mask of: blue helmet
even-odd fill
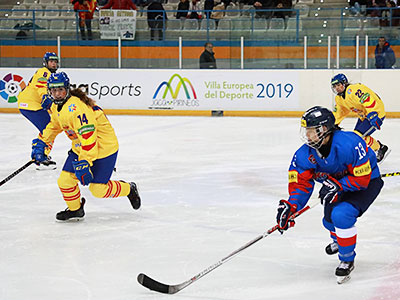
[[[43,58],[43,65],[49,69],[52,73],[55,73],[57,71],[58,67],[58,65],[56,69],[52,68],[49,68],[48,63],[49,60],[56,60],[58,64],[59,61],[59,59],[56,53],[54,52],[46,52]]]
[[[331,79],[331,85],[337,84],[338,83],[342,83],[344,85],[348,83],[348,79],[347,78],[344,74],[340,73],[336,75]]]
[[[70,87],[70,82],[69,78],[65,72],[60,72],[58,73],[52,73],[49,78],[47,82],[47,86],[49,91],[49,93],[55,104],[59,105],[65,103],[70,96],[70,91],[69,93]],[[56,99],[52,96],[51,89],[54,88],[59,88],[61,87],[65,88],[67,92],[66,96],[62,99]]]

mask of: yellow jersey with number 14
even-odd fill
[[[83,102],[77,97],[71,96],[58,112],[57,105],[53,103],[51,107],[51,121],[43,131],[43,134],[39,134],[39,138],[47,144],[55,139],[58,134],[64,131],[72,143],[72,151],[77,154],[80,160],[87,160],[91,166],[94,160],[104,158],[117,152],[119,147],[117,138],[113,128],[102,110],[99,106],[90,107]]]
[[[383,102],[378,95],[366,86],[362,84],[358,83],[359,84],[351,84],[347,86],[344,93],[344,97],[337,95],[335,99],[336,104],[333,112],[335,117],[335,124],[339,124],[351,111],[357,114],[362,121],[370,112],[377,112],[379,117],[381,118],[385,117],[385,111]]]

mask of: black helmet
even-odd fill
[[[321,146],[324,139],[327,135],[335,130],[335,118],[333,114],[329,109],[320,106],[316,106],[307,110],[303,115],[301,119],[301,137],[304,142],[311,147],[317,149]],[[307,131],[307,129],[311,129],[314,128],[316,132]]]

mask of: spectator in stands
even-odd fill
[[[91,24],[93,17],[94,12],[96,8],[96,0],[78,0],[74,2],[74,9],[75,11],[79,11],[79,26],[82,40],[86,40],[85,25],[87,32],[89,41],[90,40],[92,40],[92,31]]]
[[[350,6],[350,13],[353,15],[357,15],[364,14],[364,16],[367,12],[367,8],[372,7],[373,5],[371,0],[350,0],[349,4]]]
[[[186,19],[189,12],[189,1],[187,0],[180,0],[180,1],[177,8],[178,11],[176,15],[176,19],[182,19],[182,20]]]
[[[163,21],[167,20],[167,15],[163,6],[161,3],[161,0],[154,0],[148,5],[147,10],[147,19],[150,30],[150,39],[153,41],[157,32],[158,38],[158,40],[163,40],[164,26],[165,22]]]
[[[385,37],[380,37],[378,41],[378,43],[375,50],[375,65],[377,69],[387,69],[394,68],[394,65],[396,61],[395,54],[390,45],[386,40]]]
[[[287,27],[287,23],[288,19],[291,15],[291,11],[288,10],[292,9],[292,0],[277,0],[275,9],[283,10],[281,11],[276,11],[274,12],[274,16],[278,18],[282,18],[284,20],[285,26],[285,30]]]
[[[386,0],[372,0],[371,6],[367,5],[367,8],[371,8],[367,11],[371,11],[371,17],[381,17],[382,13],[384,7],[386,7]]]
[[[256,2],[252,5],[255,7],[256,11],[256,18],[264,18],[268,19],[272,18],[273,12],[274,11],[264,11],[265,10],[274,9],[275,7],[275,5],[274,0],[256,0]],[[262,10],[264,10],[263,11],[259,11]]]
[[[215,20],[216,28],[218,28],[219,20],[223,18],[224,16],[225,5],[224,2],[219,2],[219,0],[215,0],[215,5],[213,8],[212,14],[211,15],[211,19],[213,19]]]
[[[400,13],[400,9],[398,8],[397,7],[395,2],[393,1],[386,1],[386,4],[388,9],[383,10],[381,19],[379,20],[380,24],[380,26],[395,26],[395,27],[399,25]]]
[[[137,9],[136,5],[131,1],[133,0],[109,0],[107,4],[104,6],[100,8],[103,9],[114,9],[127,10],[131,9],[133,10],[137,10]]]
[[[205,49],[201,55],[199,61],[200,65],[200,69],[215,69],[217,68],[216,61],[213,50],[213,44],[208,42],[204,44],[204,47]]]
[[[196,19],[201,20],[202,18],[201,10],[199,1],[197,0],[191,0],[190,4],[189,5],[189,9],[188,18],[191,19]]]
[[[207,19],[209,19],[214,6],[214,0],[205,0],[204,5],[205,15]]]

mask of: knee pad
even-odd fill
[[[335,228],[333,224],[329,222],[324,218],[323,217],[322,222],[324,227],[328,230],[334,232],[335,230]]]
[[[105,195],[108,187],[107,184],[96,183],[92,183],[89,185],[89,189],[93,196],[97,198],[103,198]]]
[[[343,229],[351,228],[356,222],[357,218],[359,215],[359,210],[349,203],[345,202],[341,202],[333,208],[331,216],[332,222],[335,227]]]
[[[57,181],[59,187],[62,188],[68,188],[73,187],[77,185],[78,180],[75,175],[75,174],[65,171],[62,171]]]

